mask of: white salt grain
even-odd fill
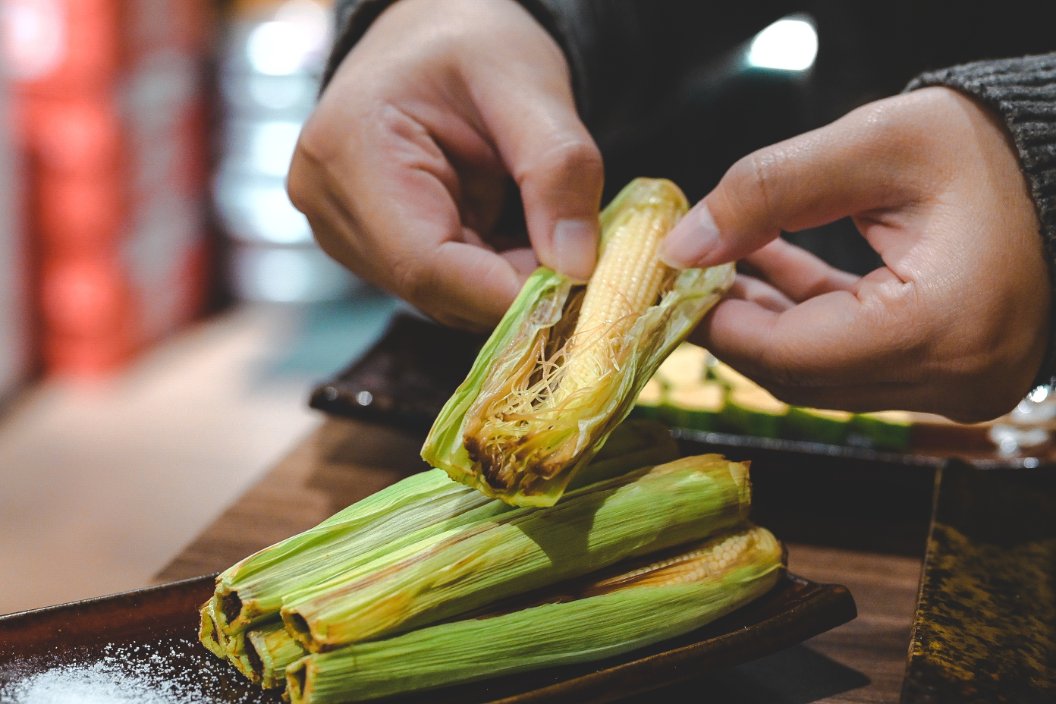
[[[3,700],[18,704],[188,704],[193,700],[175,698],[157,688],[156,684],[136,676],[113,670],[100,662],[87,666],[67,665],[54,668],[30,676],[16,684],[11,691],[3,693]]]
[[[110,645],[72,664],[67,663],[48,667],[46,661],[26,662],[23,671],[0,671],[0,704],[211,704],[218,701],[231,701],[230,697],[217,696],[219,683],[210,673],[214,666],[212,658],[188,657],[186,648],[174,649],[171,642],[123,647]],[[246,701],[246,697],[235,697]]]

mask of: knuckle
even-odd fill
[[[599,174],[602,170],[602,159],[598,150],[590,141],[576,140],[567,142],[557,149],[555,155],[558,166],[570,171],[577,173]]]
[[[430,282],[431,278],[428,267],[422,266],[417,260],[405,255],[397,258],[393,263],[391,269],[390,284],[398,295],[414,305],[428,312],[432,308],[429,304],[430,300],[429,294],[432,289]]]
[[[777,149],[764,149],[752,153],[735,162],[724,178],[727,196],[733,200],[738,207],[751,206],[746,212],[771,213],[775,206],[779,181],[777,174],[784,157]]]
[[[516,180],[521,184],[533,176],[544,175],[561,179],[574,178],[578,180],[590,180],[600,182],[603,172],[602,158],[597,148],[590,140],[577,137],[569,137],[557,142],[549,148],[541,152],[532,159],[527,168],[516,175]]]
[[[323,163],[328,159],[334,140],[329,128],[329,121],[323,118],[318,111],[310,116],[303,126],[298,137],[296,151],[311,162]]]
[[[288,199],[297,210],[307,215],[313,209],[310,197],[311,190],[308,177],[305,173],[304,166],[299,155],[296,151],[286,178],[285,187]]]
[[[852,112],[847,119],[856,121],[858,126],[854,130],[873,159],[906,169],[907,165],[928,162],[932,157],[936,143],[928,123],[917,116],[921,96],[909,95],[886,99],[863,106]]]
[[[327,140],[320,135],[319,120],[309,119],[299,134],[286,179],[286,192],[292,204],[301,212],[308,213],[312,210],[315,199],[313,195],[318,189],[318,180],[329,156],[329,149],[323,146]]]

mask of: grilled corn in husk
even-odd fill
[[[660,179],[635,179],[600,214],[601,236],[597,268],[586,286],[575,285],[569,278],[543,267],[534,272],[478,356],[468,376],[442,410],[426,439],[421,455],[432,466],[442,468],[454,478],[506,502],[521,506],[550,506],[559,499],[573,477],[602,447],[610,433],[628,415],[640,391],[669,353],[685,338],[733,281],[733,265],[678,271],[666,267],[657,257],[662,239],[688,209],[686,199],[674,183]]]
[[[511,508],[452,480],[438,468],[408,478],[354,504],[311,529],[262,550],[233,565],[217,577],[216,599],[209,613],[220,633],[232,635],[277,617],[283,598],[308,586],[320,584],[426,538],[503,513]],[[664,426],[654,423],[625,423],[604,453],[599,454],[582,474],[579,484],[591,483],[642,467],[666,462],[677,457],[677,446]]]
[[[690,457],[626,472],[626,464],[652,440],[671,440],[653,424],[637,423],[622,431],[578,480],[585,483],[554,508],[514,508],[493,500],[485,502],[496,510],[452,527],[419,504],[418,521],[408,516],[403,528],[421,538],[390,550],[379,547],[365,563],[353,556],[337,577],[316,581],[317,573],[296,584],[284,576],[278,582],[294,589],[280,595],[282,621],[273,613],[251,626],[228,634],[216,624],[223,606],[221,589],[202,607],[200,636],[205,646],[263,688],[286,686],[294,701],[355,701],[413,689],[438,687],[501,674],[608,657],[691,630],[746,603],[772,587],[781,567],[780,548],[766,530],[744,527],[750,496],[747,465],[712,455]],[[315,542],[282,543],[282,557],[257,574],[296,562],[300,549],[317,559]],[[476,502],[482,495],[443,476],[443,480]],[[370,533],[386,524],[368,521],[358,529]],[[358,532],[342,532],[343,540],[357,541]],[[670,454],[670,446],[660,442],[661,454]],[[338,515],[356,516],[353,506]],[[331,518],[319,527],[340,525]],[[438,503],[452,509],[440,493]]]
[[[573,593],[558,592],[555,601],[493,616],[442,623],[383,640],[357,644],[326,653],[309,655],[287,669],[288,692],[293,703],[320,704],[368,700],[410,691],[422,690],[541,668],[592,661],[614,656],[692,631],[728,613],[771,589],[781,574],[783,559],[779,542],[764,528],[750,527],[678,550],[659,559],[583,585]]]
[[[367,563],[337,577],[284,596],[281,614],[287,628],[308,651],[316,652],[400,632],[479,609],[497,601],[603,568],[623,560],[698,539],[746,520],[750,499],[747,467],[716,455],[701,455],[686,458],[601,481],[571,492],[560,505],[544,511],[528,508],[507,511],[471,525],[443,532],[386,555],[381,562]]]

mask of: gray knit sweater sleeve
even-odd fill
[[[1056,53],[1001,60],[977,62],[925,73],[910,83],[910,89],[928,86],[946,86],[967,94],[994,110],[1005,123],[1013,141],[1036,208],[1048,261],[1052,286],[1044,295],[1052,296],[1056,289]],[[1054,322],[1046,360],[1037,378],[1038,384],[1049,383],[1056,375],[1056,322]],[[1056,299],[1051,310],[1056,317]]]

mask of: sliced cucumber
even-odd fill
[[[785,428],[789,437],[833,444],[840,444],[846,440],[854,414],[849,412],[799,407],[791,407],[785,421]]]
[[[723,424],[733,431],[759,437],[781,437],[784,423],[790,406],[778,400],[761,388],[753,384],[752,388],[735,388],[730,390],[727,396],[725,409],[722,415]]]
[[[661,416],[664,421],[672,426],[704,431],[713,431],[719,429],[719,422],[725,403],[726,390],[718,383],[703,383],[693,387],[674,388],[669,391]]]
[[[856,415],[852,421],[851,429],[865,438],[869,444],[879,449],[900,450],[906,449],[910,446],[912,433],[913,415],[907,412],[899,411],[882,411]]]

